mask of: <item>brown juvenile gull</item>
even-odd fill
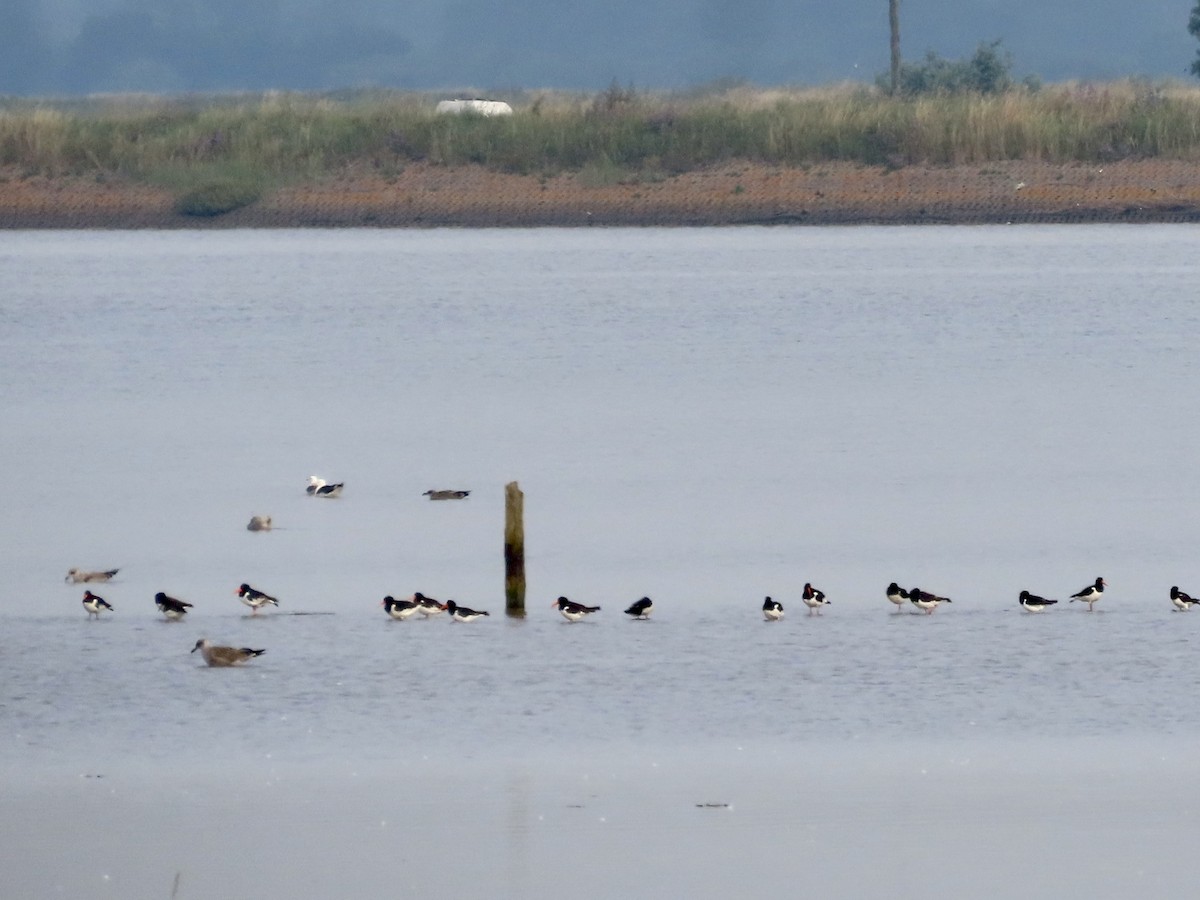
[[[82,583],[107,582],[111,579],[118,573],[119,569],[100,571],[84,571],[77,568],[70,568],[64,581],[77,584]]]
[[[194,653],[199,648],[207,665],[211,667],[227,667],[240,665],[248,660],[266,653],[264,649],[238,648],[213,645],[205,638],[198,640],[190,652]]]

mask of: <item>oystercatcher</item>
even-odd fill
[[[1049,599],[1033,594],[1026,590],[1021,590],[1019,597],[1019,602],[1021,606],[1029,612],[1038,613],[1044,612],[1048,607],[1057,603],[1057,599]]]
[[[820,608],[825,605],[829,605],[824,592],[814,588],[810,583],[806,583],[803,590],[802,599],[805,605],[809,607],[809,615],[820,614]]]
[[[897,611],[899,613],[905,602],[909,600],[909,592],[899,586],[896,582],[892,582],[887,589],[887,599],[897,606]]]
[[[1070,603],[1079,600],[1087,603],[1089,612],[1093,611],[1093,604],[1099,600],[1105,588],[1106,584],[1101,577],[1097,577],[1094,583],[1071,596]]]
[[[101,612],[105,610],[112,611],[113,607],[102,598],[94,594],[90,590],[86,590],[82,600],[82,604],[89,615],[89,619],[94,614],[98,619]]]
[[[190,652],[194,653],[199,648],[207,665],[211,667],[227,667],[240,665],[250,659],[260,656],[265,653],[265,649],[238,648],[213,645],[207,639],[201,638],[196,643]]]
[[[193,604],[176,599],[169,596],[162,592],[158,592],[155,596],[155,602],[160,611],[163,613],[167,620],[174,621],[182,619],[193,606]]]
[[[242,583],[236,591],[237,596],[240,597],[241,601],[252,609],[252,615],[257,614],[260,609],[269,604],[279,607],[277,599],[260,591],[253,588],[246,583]]]
[[[99,571],[84,571],[77,568],[70,568],[64,581],[72,583],[84,583],[107,582],[110,580],[118,573],[119,569]]]
[[[397,620],[404,620],[422,611],[421,606],[415,599],[397,600],[389,594],[382,599],[381,604],[389,616]]]
[[[1179,590],[1177,586],[1173,586],[1170,590],[1170,598],[1174,606],[1180,611],[1186,611],[1199,601],[1186,593]]]
[[[553,602],[552,607],[557,608],[563,617],[570,622],[577,622],[591,614],[600,611],[601,606],[587,606],[570,600],[563,595]]]
[[[412,600],[419,606],[419,610],[425,618],[440,614],[446,610],[447,606],[432,598],[426,597],[420,591],[413,594]]]
[[[633,603],[624,613],[636,619],[648,619],[653,610],[653,603],[651,599],[646,596]]]
[[[454,600],[448,600],[445,605],[445,608],[449,613],[453,621],[464,622],[469,622],[484,616],[489,616],[488,611],[478,611],[458,605]]]
[[[909,599],[912,604],[925,611],[927,615],[931,614],[942,602],[952,602],[950,598],[938,596],[934,594],[923,591],[915,587],[909,591]]]
[[[344,483],[331,484],[317,476],[313,475],[309,477],[309,484],[306,489],[306,493],[312,496],[328,498],[334,498],[340,495],[344,487]]]
[[[770,621],[777,621],[784,616],[784,609],[782,604],[778,601],[773,600],[769,595],[764,600],[762,609],[765,620]]]

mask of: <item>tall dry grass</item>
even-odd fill
[[[432,96],[383,92],[329,96],[282,94],[205,98],[102,98],[70,103],[15,101],[0,104],[0,164],[30,175],[118,175],[184,186],[215,177],[268,183],[315,178],[356,166],[391,172],[418,160],[446,166],[477,164],[511,172],[548,174],[586,169],[673,173],[737,159],[793,166],[839,160],[875,165],[954,164],[1023,159],[1057,162],[1142,157],[1200,160],[1200,89],[1178,84],[1129,83],[1067,84],[990,96],[967,94],[894,99],[864,86],[845,85],[815,90],[758,90],[744,87],[679,94],[639,93],[612,88],[596,97],[543,91],[515,98],[516,115],[502,118],[435,116]]]

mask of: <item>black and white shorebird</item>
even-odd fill
[[[472,491],[466,490],[431,490],[424,491],[423,496],[427,496],[431,501],[450,500],[466,499]]]
[[[1185,592],[1179,590],[1178,586],[1172,586],[1170,590],[1170,599],[1178,611],[1186,611],[1200,601],[1193,598]]]
[[[928,615],[932,613],[942,602],[952,602],[950,598],[936,595],[914,587],[909,592],[909,600],[913,605],[922,610]]]
[[[897,606],[896,612],[900,612],[906,602],[910,599],[908,591],[900,587],[894,580],[888,587],[886,593],[888,600]]]
[[[158,592],[155,596],[155,604],[169,621],[177,621],[182,619],[193,606],[193,604],[171,597],[162,592]]]
[[[389,594],[382,599],[381,604],[390,617],[397,620],[404,620],[422,611],[419,603],[414,599],[397,600]]]
[[[818,614],[819,616],[821,607],[831,604],[826,599],[825,593],[813,587],[810,583],[805,583],[802,595],[802,600],[809,609],[809,615]]]
[[[82,600],[82,604],[88,614],[90,619],[93,615],[98,619],[102,611],[112,611],[113,607],[101,597],[94,594],[89,590],[86,590]]]
[[[75,568],[71,568],[63,581],[76,584],[81,583],[97,583],[108,582],[118,573],[119,569],[94,571],[86,571]]]
[[[489,616],[488,611],[479,611],[458,605],[454,600],[447,600],[445,607],[453,621],[462,622],[469,622],[485,616]]]
[[[1070,597],[1070,603],[1079,600],[1087,603],[1089,612],[1093,611],[1093,604],[1100,599],[1106,585],[1105,581],[1101,577],[1097,577],[1093,583]]]
[[[769,596],[765,596],[762,608],[763,616],[766,621],[777,621],[784,617],[784,610],[783,605],[778,601],[774,600]]]
[[[601,611],[601,606],[589,606],[570,600],[564,596],[560,596],[553,602],[552,607],[557,608],[561,615],[570,622],[577,622],[592,614]]]
[[[329,483],[314,474],[309,477],[309,484],[305,491],[311,496],[327,498],[336,498],[340,495],[344,487],[344,483]]]
[[[447,610],[447,605],[441,603],[435,599],[426,596],[419,592],[413,594],[412,600],[418,605],[420,613],[426,618],[443,613]]]
[[[1022,590],[1019,595],[1019,602],[1022,607],[1029,612],[1038,613],[1044,612],[1050,606],[1059,602],[1055,599],[1049,599],[1033,594],[1026,590]]]
[[[637,619],[648,619],[653,610],[653,603],[651,599],[647,597],[643,597],[632,604],[623,613]]]
[[[245,605],[251,608],[252,615],[256,615],[258,611],[267,605],[279,606],[277,599],[261,591],[255,589],[243,582],[236,591],[237,595]]]
[[[214,645],[202,637],[196,643],[190,652],[200,651],[207,665],[211,667],[226,667],[237,666],[266,652],[264,649],[240,648],[225,646]]]

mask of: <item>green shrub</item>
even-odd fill
[[[1001,40],[980,44],[971,58],[964,60],[948,60],[929,50],[923,62],[901,65],[899,76],[899,93],[909,95],[936,94],[970,92],[985,94],[1002,93],[1013,88],[1012,55],[1001,48]],[[878,83],[882,85],[884,76],[880,76]]]
[[[205,183],[185,192],[179,196],[176,202],[176,210],[183,215],[199,217],[215,217],[249,205],[259,199],[261,192],[256,186],[231,180],[220,180]]]

